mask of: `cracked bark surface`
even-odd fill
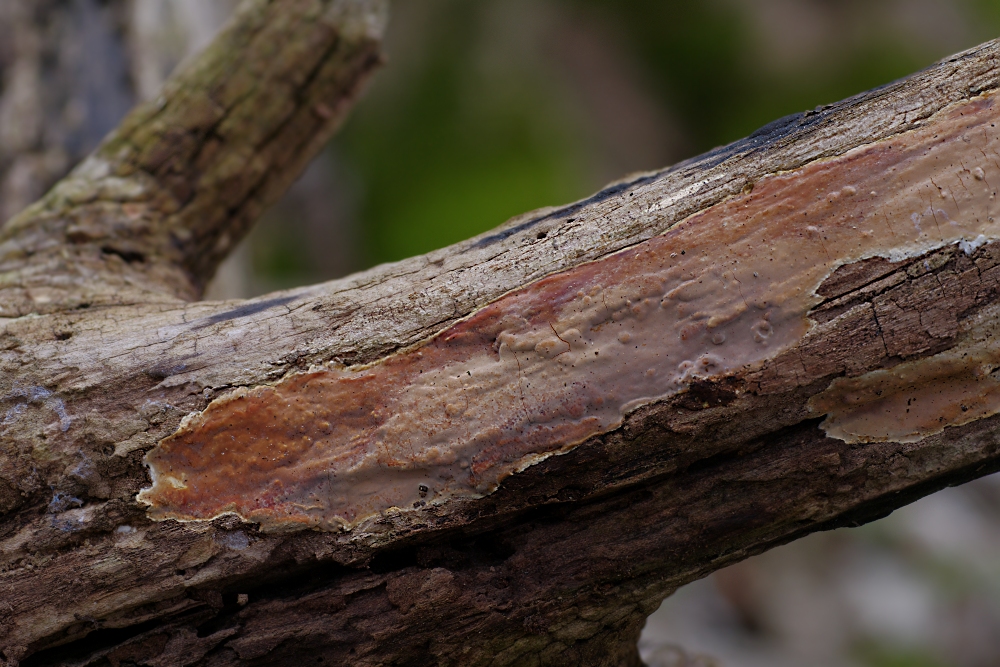
[[[378,40],[386,7],[373,0],[250,0],[210,49],[169,82],[158,100],[133,112],[96,152],[44,198],[7,223],[0,234],[0,356],[3,417],[0,456],[0,652],[10,665],[452,664],[457,665],[639,665],[635,644],[645,618],[675,588],[725,565],[819,529],[864,523],[934,490],[1000,469],[997,416],[985,416],[909,442],[830,438],[809,402],[841,377],[857,377],[961,349],[993,323],[1000,280],[1000,243],[947,244],[905,257],[846,261],[819,285],[808,334],[757,365],[691,379],[679,392],[636,406],[619,425],[506,477],[493,493],[377,515],[348,531],[267,532],[230,514],[208,521],[153,521],[135,495],[151,483],[144,456],[178,428],[183,417],[238,389],[264,386],[313,368],[359,368],[411,350],[510,293],[659,237],[717,206],[737,206],[779,175],[831,164],[844,155],[934,126],[957,108],[970,109],[969,121],[990,127],[993,93],[1000,85],[997,43],[987,43],[898,82],[828,107],[777,121],[742,141],[670,168],[625,180],[573,205],[526,214],[489,233],[445,249],[335,281],[242,302],[196,302],[211,272],[264,206],[276,198],[332,132],[379,59]]]

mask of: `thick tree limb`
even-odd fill
[[[672,589],[724,565],[818,529],[870,520],[920,495],[995,470],[998,462],[993,336],[1000,236],[992,218],[1000,175],[995,91],[1000,85],[996,42],[979,47],[897,83],[826,108],[778,121],[740,142],[664,171],[635,177],[571,206],[526,214],[475,240],[338,281],[239,303],[188,303],[230,243],[306,158],[377,58],[375,34],[302,18],[368,3],[251,2],[213,50],[169,85],[165,110],[139,110],[74,177],[4,228],[8,284],[0,297],[16,316],[3,320],[3,457],[0,461],[0,648],[8,662],[27,664],[288,664],[320,658],[334,664],[637,664],[634,642],[644,619]],[[256,86],[261,126],[232,90],[258,70],[256,26],[327,45],[267,55],[271,75],[302,90],[299,107]],[[247,119],[238,131],[215,138],[224,118]],[[611,359],[589,366],[572,351]],[[282,16],[276,27],[258,21],[270,11]]]

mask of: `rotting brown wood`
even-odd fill
[[[1000,468],[996,415],[969,404],[943,427],[905,425],[901,444],[875,432],[828,438],[823,410],[844,411],[845,377],[858,379],[862,404],[888,368],[911,369],[990,395],[993,354],[988,345],[1000,286],[1000,253],[989,220],[999,166],[994,160],[993,93],[1000,85],[997,43],[983,45],[897,83],[826,108],[778,121],[745,140],[674,167],[619,183],[578,204],[523,215],[495,231],[436,252],[337,281],[244,302],[190,302],[227,248],[316,148],[377,60],[377,35],[384,7],[364,0],[252,0],[211,50],[166,87],[162,105],[139,110],[83,168],[2,230],[2,449],[0,468],[0,650],[8,664],[282,665],[322,659],[329,664],[638,664],[635,642],[644,619],[672,589],[729,563],[819,529],[868,521],[926,493]],[[382,507],[348,531],[267,532],[230,514],[202,522],[152,521],[136,495],[151,484],[144,457],[178,429],[182,418],[236,392],[265,392],[336,364],[355,370],[419,346],[502,303],[507,293],[537,294],[577,271],[596,271],[613,253],[678,237],[687,229],[716,234],[748,204],[826,173],[822,195],[839,192],[838,205],[819,199],[800,212],[876,213],[870,191],[850,184],[880,173],[853,166],[891,147],[914,148],[912,168],[934,182],[925,203],[921,184],[889,180],[875,196],[899,195],[893,210],[916,236],[859,251],[849,236],[813,239],[824,251],[803,289],[809,323],[766,355],[685,378],[680,391],[637,404],[572,449],[507,476],[493,493],[460,495],[404,512]],[[221,114],[247,130],[220,134],[218,102],[244,84],[250,95]],[[306,86],[299,95],[273,95],[267,74]],[[920,199],[920,230],[906,214],[908,192]],[[976,350],[975,367],[948,361],[968,348]],[[953,140],[920,144],[946,126]],[[751,230],[765,230],[770,214],[765,206]],[[260,139],[291,131],[279,145]]]

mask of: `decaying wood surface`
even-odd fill
[[[636,640],[645,618],[676,587],[740,559],[816,530],[868,521],[934,490],[1000,469],[997,315],[1000,280],[996,187],[1000,185],[999,43],[984,44],[904,80],[831,106],[779,120],[748,138],[663,171],[632,177],[570,206],[524,214],[492,232],[439,251],[336,281],[241,302],[196,302],[218,262],[323,144],[377,64],[385,6],[378,0],[249,0],[211,48],[171,80],[158,100],[133,112],[88,160],[1,231],[0,652],[9,665],[223,665],[250,664],[637,665]]]

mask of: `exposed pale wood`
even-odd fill
[[[943,109],[1000,88],[997,43],[983,45],[899,82],[829,107],[779,121],[742,141],[669,169],[628,179],[574,205],[522,215],[493,232],[439,251],[336,281],[243,302],[191,302],[214,267],[264,204],[275,197],[334,126],[377,58],[379,2],[322,1],[250,1],[214,47],[166,87],[163,105],[139,109],[74,176],[3,229],[2,410],[0,479],[0,650],[9,664],[276,665],[325,660],[327,664],[638,664],[635,642],[644,619],[672,589],[729,563],[819,529],[871,520],[916,497],[1000,468],[995,416],[955,426],[912,443],[849,443],[827,437],[807,403],[836,377],[928,357],[965,344],[977,326],[993,321],[1000,253],[992,242],[966,253],[951,245],[899,262],[852,263],[823,283],[810,334],[780,355],[745,372],[695,381],[684,392],[639,407],[618,427],[507,478],[484,498],[459,498],[415,512],[388,512],[347,532],[266,533],[229,515],[209,522],[151,522],[135,495],[150,483],[143,457],[187,415],[237,387],[253,388],[330,361],[359,367],[420,343],[510,292],[660,235],[696,213],[734,201],[758,182],[919,128]],[[264,45],[261,31],[278,31],[289,49],[267,52]],[[915,325],[912,316],[937,309],[939,327]],[[266,89],[277,80],[291,82],[299,96]],[[241,105],[235,90],[243,84],[252,92]]]

